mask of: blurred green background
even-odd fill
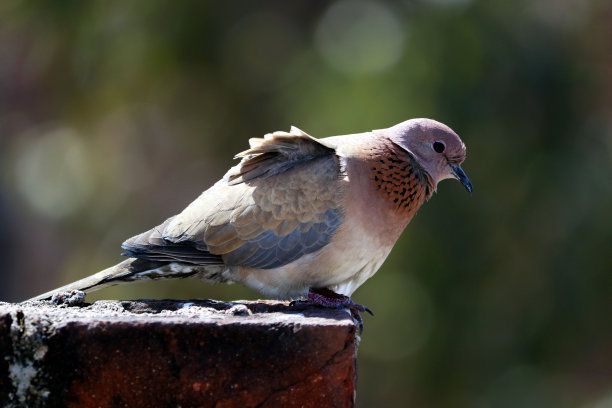
[[[465,167],[477,190],[470,198],[458,182],[444,182],[410,226],[379,273],[355,293],[356,300],[371,307],[377,316],[365,318],[366,330],[359,353],[358,406],[465,407],[612,407],[612,3],[608,1],[556,0],[515,1],[491,0],[414,0],[387,2],[364,0],[268,2],[54,1],[1,0],[0,5],[0,252],[0,300],[19,301],[119,262],[119,243],[177,212],[220,177],[232,163],[232,155],[246,147],[248,138],[295,125],[318,137],[386,127],[412,117],[431,117],[449,124],[469,146]],[[154,297],[255,298],[259,295],[239,286],[209,286],[194,281],[134,285],[100,291],[92,299]]]

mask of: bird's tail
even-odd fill
[[[153,280],[169,278],[173,279],[190,277],[201,272],[194,268],[186,267],[178,268],[166,262],[156,262],[134,258],[130,258],[122,262],[92,275],[35,297],[29,300],[46,300],[50,299],[55,295],[75,291],[81,291],[86,293],[101,289],[110,286],[142,280]]]

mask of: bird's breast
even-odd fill
[[[345,159],[345,166],[347,178],[346,192],[344,196],[345,222],[360,227],[370,240],[388,246],[393,246],[406,226],[421,206],[429,198],[431,188],[411,159],[400,152],[394,152],[377,148],[367,151],[365,157],[350,157]]]

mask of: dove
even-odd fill
[[[388,128],[347,135],[317,139],[295,127],[288,132],[277,131],[249,141],[250,148],[235,156],[240,162],[178,214],[169,218],[159,225],[124,242],[122,246],[125,261],[91,276],[34,298],[47,299],[59,294],[74,291],[88,292],[112,285],[147,280],[194,277],[210,282],[242,283],[268,297],[280,299],[300,299],[327,307],[348,307],[359,312],[370,310],[350,300],[352,293],[377,272],[406,227],[422,205],[429,200],[442,179],[457,179],[471,194],[472,184],[461,166],[466,157],[466,145],[450,127],[431,119],[420,118],[408,120]]]

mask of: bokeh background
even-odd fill
[[[356,300],[375,309],[376,317],[366,317],[366,329],[359,354],[358,406],[471,407],[612,407],[612,2],[592,0],[415,0],[380,2],[374,0],[233,2],[170,1],[47,1],[1,0],[0,11],[0,300],[19,301],[119,262],[120,242],[178,212],[232,166],[232,155],[246,147],[248,138],[295,125],[318,137],[386,127],[412,117],[433,117],[450,125],[464,138],[469,152],[465,167],[476,187],[471,197],[457,183],[445,182],[412,223],[379,273],[355,293]],[[210,286],[192,281],[144,284],[108,289],[95,294],[91,299],[153,297],[257,298],[257,294],[239,286]]]

